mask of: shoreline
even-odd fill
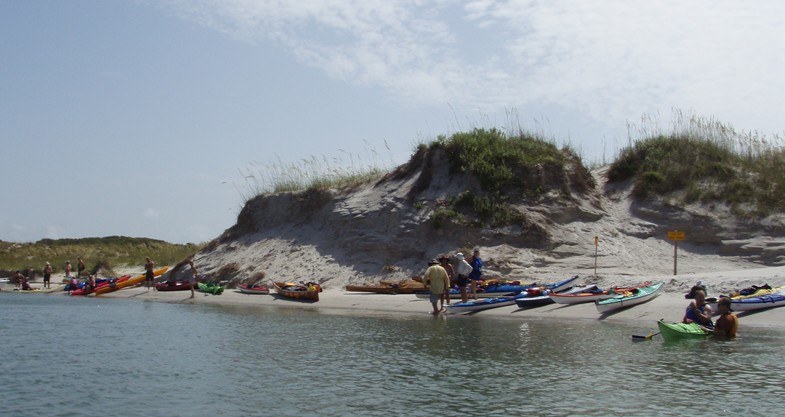
[[[254,295],[244,294],[235,289],[225,290],[222,295],[217,296],[197,292],[195,300],[190,300],[190,291],[160,292],[137,287],[98,296],[102,298],[131,299],[158,302],[193,304],[199,303],[215,305],[309,310],[326,314],[345,314],[361,316],[389,315],[426,317],[432,308],[427,300],[418,299],[413,295],[391,295],[364,293],[350,293],[340,290],[326,290],[320,294],[320,302],[302,302],[280,298],[275,295]],[[665,292],[648,302],[609,314],[600,314],[593,303],[570,305],[551,304],[546,306],[522,310],[515,306],[501,307],[463,315],[441,314],[446,317],[489,317],[503,319],[557,320],[562,321],[593,320],[615,323],[637,324],[644,328],[656,329],[656,321],[662,319],[673,322],[681,321],[685,309],[690,302],[680,293]],[[785,308],[773,308],[754,312],[736,312],[742,333],[744,327],[785,330]]]
[[[591,320],[639,325],[643,329],[656,329],[656,320],[663,319],[670,322],[681,321],[685,309],[690,301],[684,298],[684,293],[699,280],[709,287],[710,297],[728,293],[728,288],[740,288],[767,283],[774,287],[785,285],[785,267],[763,267],[728,271],[717,271],[680,275],[641,276],[617,275],[581,278],[580,282],[597,284],[601,287],[622,286],[645,281],[662,281],[666,283],[664,290],[658,297],[639,305],[607,314],[600,314],[592,303],[573,305],[554,304],[522,310],[514,306],[501,307],[463,315],[441,314],[445,317],[491,317],[501,319],[557,320],[562,321]],[[140,286],[97,296],[109,299],[130,299],[156,302],[273,308],[283,308],[307,310],[328,314],[345,314],[361,316],[395,315],[401,317],[415,317],[430,316],[431,306],[427,300],[418,299],[413,295],[394,295],[352,292],[347,292],[342,289],[329,288],[322,291],[319,302],[305,302],[279,298],[272,290],[270,295],[258,295],[244,294],[236,289],[228,289],[218,296],[197,292],[195,300],[190,300],[190,291],[160,292]],[[785,330],[785,307],[748,312],[735,312],[739,319],[741,332],[745,327]],[[55,284],[52,291],[38,291],[34,293],[60,293],[63,285]],[[11,286],[3,288],[3,292],[15,292]]]

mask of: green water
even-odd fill
[[[237,416],[242,415],[309,416],[576,415],[687,415],[692,413],[722,415],[780,415],[778,401],[785,392],[781,381],[785,335],[777,330],[745,330],[742,319],[741,337],[732,341],[701,340],[667,345],[656,337],[650,342],[631,342],[631,333],[645,333],[649,329],[594,321],[566,322],[468,317],[433,317],[426,315],[362,317],[277,308],[184,305],[48,295],[0,294],[1,329],[4,358],[0,365],[0,385],[3,389],[0,416],[107,416]]]

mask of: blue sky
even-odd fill
[[[465,1],[185,1],[18,1],[0,0],[0,127],[5,169],[0,181],[0,240],[27,241],[49,238],[119,235],[144,236],[179,242],[208,241],[233,224],[247,191],[242,172],[314,158],[327,159],[331,165],[388,166],[406,161],[416,142],[479,126],[508,128],[520,125],[576,147],[588,161],[609,160],[617,147],[627,143],[627,122],[635,123],[645,114],[658,116],[665,126],[674,107],[731,123],[736,128],[781,135],[785,128],[785,5],[775,0],[746,3],[727,1]]]

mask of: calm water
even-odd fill
[[[284,309],[167,304],[115,299],[71,298],[54,295],[0,294],[0,334],[4,356],[0,366],[0,416],[173,416],[227,416],[250,415],[289,416],[336,416],[359,415],[393,416],[490,415],[686,415],[690,413],[724,415],[781,415],[779,403],[785,391],[782,380],[785,335],[777,330],[744,330],[741,338],[726,342],[705,340],[689,343],[665,344],[657,337],[651,342],[632,342],[630,336],[650,329],[590,321],[573,323],[466,317],[433,318],[429,316],[359,317]]]

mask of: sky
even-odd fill
[[[667,127],[675,109],[770,135],[784,135],[785,118],[785,1],[555,1],[347,0],[295,1],[273,0],[109,0],[0,0],[0,136],[3,170],[0,180],[0,240],[26,242],[42,239],[119,235],[148,237],[183,243],[208,241],[233,225],[245,199],[261,180],[303,161],[318,161],[322,170],[388,168],[406,161],[417,144],[445,134],[481,127],[529,130],[575,148],[587,162],[609,161],[628,140],[628,125],[654,119]]]

